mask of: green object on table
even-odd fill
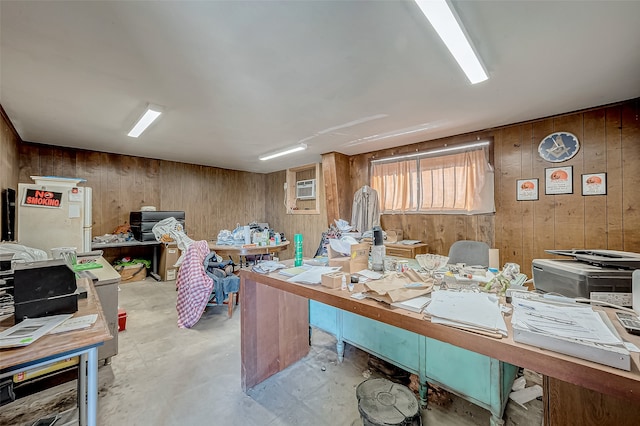
[[[87,270],[102,268],[103,267],[101,264],[94,262],[89,262],[85,263],[82,263],[73,265],[73,270],[76,272]]]

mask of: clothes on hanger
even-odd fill
[[[380,215],[379,210],[378,195],[376,190],[364,184],[354,195],[352,210],[352,216],[351,225],[357,230],[363,233],[373,228],[373,226],[380,226]]]

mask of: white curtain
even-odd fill
[[[378,191],[381,211],[385,213],[432,213],[471,214],[490,213],[495,211],[493,192],[493,171],[487,161],[485,149],[481,149],[448,155],[381,163],[372,163],[372,187]]]

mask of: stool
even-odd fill
[[[389,380],[383,378],[367,379],[358,385],[356,391],[358,402],[358,407],[364,426],[421,426],[422,424],[417,399],[408,387],[394,383]]]

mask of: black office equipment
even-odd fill
[[[75,313],[78,309],[78,300],[76,278],[75,274],[63,260],[51,260],[16,264],[14,268],[14,284],[15,322],[18,323],[27,317],[32,318],[53,315]]]
[[[160,221],[171,217],[175,218],[178,222],[185,229],[185,211],[132,211],[130,214],[130,226],[135,239],[139,241],[156,241],[156,237],[152,231],[153,226]]]

